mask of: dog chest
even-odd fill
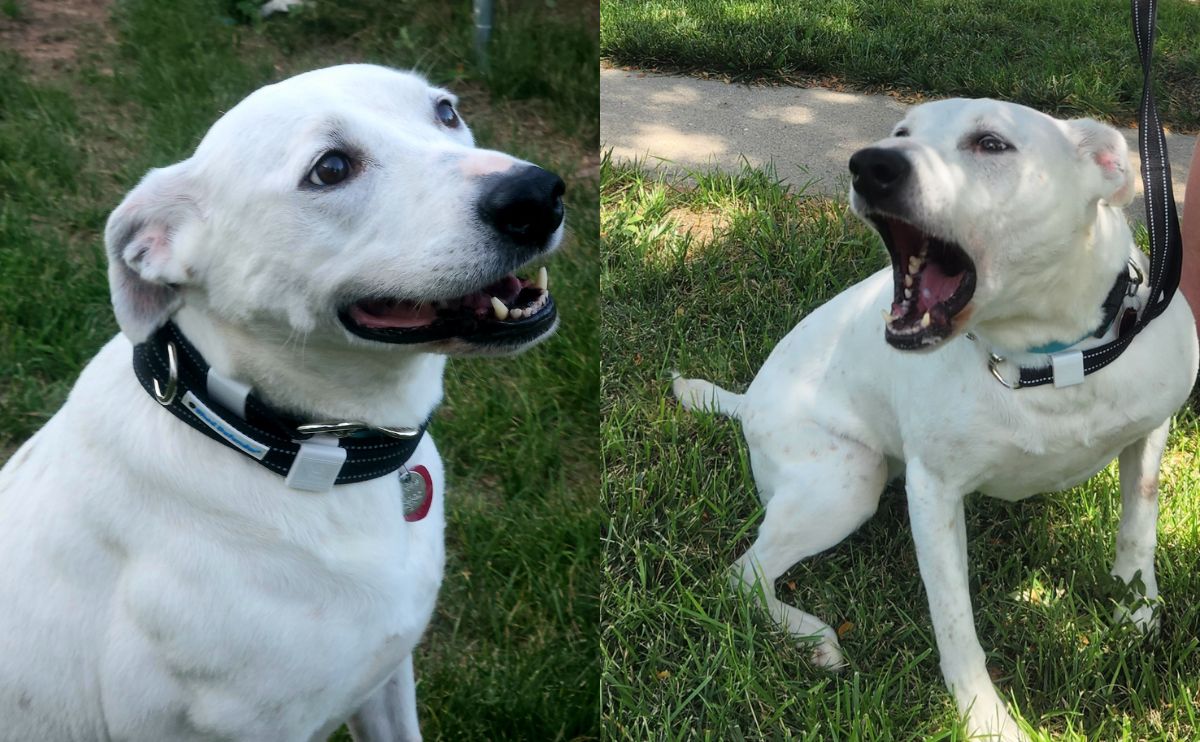
[[[968,419],[970,427],[946,420],[947,436],[942,445],[913,436],[905,439],[906,450],[916,450],[923,463],[965,492],[974,491],[1013,501],[1041,493],[1059,491],[1079,485],[1107,467],[1125,447],[1147,435],[1169,415],[1168,402],[1128,389],[1115,396],[1112,380],[1096,377],[1088,387],[1079,389],[1040,389],[982,395]]]
[[[137,697],[148,687],[173,688],[172,700],[145,710],[168,724],[164,709],[181,707],[188,730],[240,739],[261,738],[256,734],[290,729],[300,738],[333,720],[342,720],[412,652],[432,613],[441,576],[440,522],[428,524],[438,537],[430,540],[417,533],[427,524],[404,522],[400,513],[382,513],[380,518],[416,537],[384,540],[371,535],[355,538],[337,533],[320,548],[301,549],[294,543],[287,548],[255,549],[225,543],[202,555],[193,543],[193,558],[187,563],[164,555],[130,564],[117,599],[123,609],[109,632],[121,638],[108,647],[105,680],[124,697],[110,701],[117,713],[138,707]]]

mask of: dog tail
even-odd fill
[[[713,412],[737,419],[743,399],[743,395],[728,391],[706,380],[685,378],[676,372],[672,372],[672,388],[674,395],[686,410],[700,410]]]

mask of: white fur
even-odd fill
[[[418,739],[411,653],[431,616],[443,568],[443,469],[432,439],[426,437],[411,460],[429,468],[437,494],[424,520],[406,523],[397,476],[388,476],[316,494],[287,489],[283,478],[187,427],[150,398],[133,376],[130,348],[171,315],[215,369],[251,385],[263,399],[320,421],[355,420],[386,426],[418,426],[441,401],[445,353],[466,350],[452,341],[413,347],[376,343],[353,336],[338,323],[335,309],[350,297],[375,291],[428,300],[466,293],[508,271],[474,212],[480,176],[520,162],[504,154],[476,150],[467,127],[446,128],[435,118],[435,101],[453,96],[412,75],[363,64],[315,71],[256,91],[215,123],[189,160],[150,173],[113,213],[107,231],[114,305],[123,330],[87,366],[63,408],[11,458],[0,480],[0,738],[48,740],[322,740],[348,718],[358,740]],[[333,146],[350,148],[368,164],[354,179],[320,193],[299,186],[316,159]]]
[[[924,228],[962,245],[978,267],[978,290],[955,335],[929,352],[898,351],[884,342],[881,312],[892,305],[892,270],[882,271],[837,296],[807,317],[778,344],[744,395],[733,394],[702,380],[676,378],[673,390],[686,408],[709,408],[741,419],[765,516],[756,541],[735,565],[735,582],[753,593],[761,580],[772,617],[814,644],[813,662],[831,668],[843,663],[836,635],[825,622],[773,597],[773,582],[795,563],[838,543],[874,514],[885,481],[903,472],[920,570],[928,595],[943,673],[972,736],[1024,739],[990,680],[974,627],[968,585],[963,497],[974,491],[1013,500],[1082,483],[1119,456],[1123,515],[1112,573],[1128,582],[1140,571],[1148,600],[1158,597],[1153,571],[1159,464],[1171,415],[1186,398],[1196,375],[1198,351],[1192,315],[1180,294],[1117,361],[1074,387],[1007,390],[992,378],[986,366],[988,348],[999,349],[1020,364],[1039,360],[1022,350],[1052,341],[1073,341],[1100,323],[1100,304],[1127,259],[1145,265],[1119,209],[1133,188],[1124,143],[1116,131],[1092,121],[1058,121],[1025,107],[993,101],[951,100],[917,106],[897,128],[908,132],[875,144],[905,151],[914,167],[909,206]],[[1002,156],[974,151],[962,143],[979,129],[996,131],[1016,147]],[[1155,618],[1145,606],[1120,616],[1149,629]],[[850,205],[862,214],[861,197],[852,192]]]
[[[264,17],[280,12],[288,12],[294,7],[298,7],[304,4],[303,0],[270,0],[260,7],[260,15]]]

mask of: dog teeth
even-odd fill
[[[889,325],[897,318],[886,310],[881,310],[881,314],[885,324]]]
[[[548,271],[544,266],[539,268],[535,283],[536,287],[544,291],[548,291]]]
[[[913,276],[907,273],[904,277],[904,285],[907,289],[913,287]]]
[[[921,317],[921,327],[926,328],[930,326],[931,320],[930,314],[928,311]]]
[[[904,296],[906,300],[913,298],[912,297],[912,293],[911,289],[907,288],[905,288],[904,292]]]
[[[531,317],[540,311],[549,301],[549,293],[543,289],[533,301],[521,307],[508,308],[502,301],[495,297],[491,297],[491,303],[495,317],[501,320],[518,320]],[[546,276],[542,275],[538,277],[544,282]]]
[[[915,276],[920,270],[924,261],[919,257],[915,256],[911,256],[908,265],[908,273]]]

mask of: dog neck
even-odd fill
[[[249,385],[264,402],[312,422],[354,422],[393,427],[417,427],[427,420],[442,399],[445,356],[390,348],[376,351],[343,345],[310,342],[308,338],[258,331],[251,333],[185,305],[173,318],[179,328],[215,370]]]
[[[1103,304],[1117,276],[1126,270],[1126,264],[1135,250],[1132,234],[1120,208],[1099,204],[1095,219],[1079,235],[1075,247],[1059,252],[1063,257],[1053,270],[1045,271],[1036,276],[1026,276],[1022,286],[1023,297],[1014,311],[1013,303],[1001,305],[996,312],[977,315],[972,331],[994,348],[1017,352],[1054,343],[1072,343],[1096,331],[1104,318]]]

